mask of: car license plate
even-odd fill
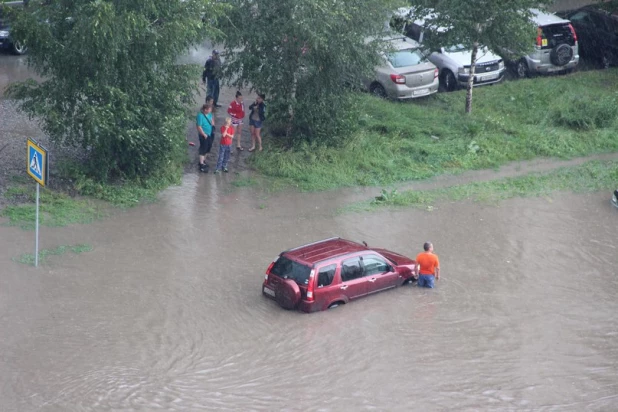
[[[413,91],[413,95],[417,96],[420,95],[424,95],[429,93],[429,89],[425,88],[427,89],[422,89]]]
[[[492,74],[481,76],[479,76],[480,81],[487,81],[497,79],[499,75],[498,73],[494,73]]]
[[[273,297],[275,297],[275,291],[270,289],[266,287],[263,288],[264,293]]]

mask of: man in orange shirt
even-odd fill
[[[420,266],[418,284],[419,287],[434,288],[434,280],[440,278],[439,260],[437,255],[433,253],[433,244],[427,241],[424,245],[424,252],[419,253],[416,258],[416,263]]]

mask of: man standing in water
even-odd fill
[[[420,266],[418,284],[419,287],[434,288],[434,280],[440,278],[439,260],[437,255],[433,253],[433,245],[429,242],[425,242],[423,248],[424,248],[424,252],[419,253],[416,258],[416,263]]]

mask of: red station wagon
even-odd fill
[[[392,288],[414,281],[418,278],[418,266],[414,260],[388,250],[373,248],[337,237],[316,242],[282,252],[268,267],[262,289],[264,295],[275,300],[285,309],[298,309],[305,312],[313,312],[328,309],[361,297]]]

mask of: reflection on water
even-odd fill
[[[548,199],[506,201],[498,207],[467,203],[438,205],[434,211],[403,210],[338,215],[333,212],[345,202],[364,195],[340,193],[263,195],[250,189],[233,190],[229,184],[233,176],[187,175],[182,185],[164,192],[159,203],[117,213],[113,218],[85,226],[42,230],[43,245],[91,243],[95,250],[85,255],[60,257],[38,269],[24,267],[8,259],[30,248],[33,234],[0,227],[3,265],[0,280],[0,390],[4,411],[177,410],[531,410],[612,410],[618,408],[618,340],[616,268],[618,264],[616,233],[618,213],[609,206],[605,193],[579,196],[563,195]],[[333,310],[309,315],[285,311],[259,293],[266,265],[284,248],[336,234],[415,256],[426,239],[435,243],[445,274],[434,291],[409,286],[373,296]]]

